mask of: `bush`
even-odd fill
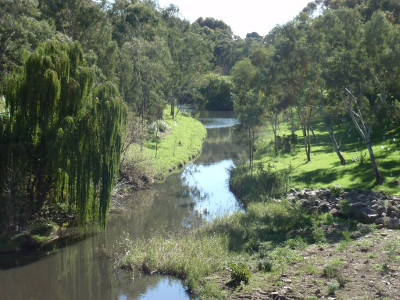
[[[248,284],[251,276],[250,270],[242,263],[237,264],[231,263],[230,265],[230,269],[232,282],[236,285],[240,285],[241,283]]]
[[[269,165],[266,171],[262,163],[261,163],[257,165],[254,173],[250,174],[249,170],[247,165],[241,166],[234,169],[230,170],[230,178],[229,182],[231,191],[246,205],[251,202],[261,202],[265,197],[269,198],[278,198],[286,193],[288,189],[288,179],[291,171],[290,168],[277,172],[272,171],[272,167]],[[260,197],[262,194],[264,197]]]
[[[331,261],[327,264],[325,266],[323,269],[323,275],[328,278],[333,278],[338,276],[339,275],[338,271],[342,263],[341,260],[337,259]]]
[[[264,258],[259,260],[258,265],[258,270],[261,271],[267,272],[271,272],[274,265],[274,263],[272,259],[268,257],[264,257]]]
[[[338,184],[334,184],[334,185],[329,186],[330,191],[336,196],[338,196],[344,192],[344,187],[342,185]]]

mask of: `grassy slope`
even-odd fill
[[[360,141],[358,133],[352,128],[346,132],[342,131],[337,134],[337,140],[342,140],[342,153],[346,160],[347,166],[342,166],[334,150],[327,131],[322,124],[315,124],[314,130],[320,145],[316,145],[314,138],[312,138],[311,161],[307,163],[301,130],[295,131],[298,136],[297,148],[295,152],[291,154],[282,154],[276,158],[272,152],[272,144],[268,152],[258,151],[255,162],[262,162],[266,167],[269,163],[277,170],[282,170],[290,165],[293,169],[290,186],[299,189],[306,187],[309,188],[316,188],[327,187],[334,184],[339,184],[349,189],[367,189],[384,191],[390,194],[400,194],[400,187],[396,181],[400,178],[400,134],[399,130],[391,130],[384,134],[377,131],[373,138],[373,148],[378,165],[385,179],[384,185],[376,185],[374,176],[368,153],[364,145]],[[271,133],[266,133],[261,139],[259,146],[268,144],[272,139]],[[284,123],[278,135],[290,134],[289,130]]]
[[[142,161],[144,165],[149,163],[154,165],[155,178],[159,179],[163,179],[170,173],[183,167],[186,163],[200,154],[203,141],[207,133],[205,128],[199,121],[180,113],[173,121],[169,113],[168,107],[164,112],[164,119],[171,128],[165,133],[160,134],[160,140],[158,141],[157,158],[156,155],[156,141],[146,141],[143,153],[140,153],[137,145],[133,145],[128,151],[126,160],[135,162]]]

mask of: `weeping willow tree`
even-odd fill
[[[125,117],[125,109],[116,87],[112,84],[95,82],[95,72],[86,65],[79,43],[64,43],[52,41],[43,44],[26,60],[22,73],[15,75],[7,84],[5,89],[6,111],[2,127],[0,174],[18,173],[19,181],[15,183],[9,180],[12,176],[0,177],[0,191],[9,190],[11,198],[13,193],[19,193],[23,205],[16,206],[8,201],[9,206],[1,206],[2,216],[6,215],[9,221],[20,215],[29,219],[46,204],[54,202],[68,203],[70,211],[76,211],[81,224],[91,221],[97,221],[100,225],[105,226],[111,190],[115,173],[119,166],[122,128]],[[6,197],[5,193],[0,193],[1,197]]]

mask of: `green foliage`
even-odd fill
[[[258,269],[259,271],[270,272],[272,271],[274,264],[274,260],[269,257],[264,257],[258,261]]]
[[[223,218],[219,220],[215,220],[213,225],[206,229],[214,233],[218,232],[229,235],[229,248],[234,251],[246,251],[250,253],[259,252],[261,259],[265,257],[270,257],[269,252],[278,243],[282,243],[289,239],[295,238],[290,242],[288,248],[301,249],[304,245],[304,241],[295,237],[297,229],[305,230],[311,228],[311,221],[309,216],[302,212],[299,207],[291,205],[285,201],[281,202],[269,201],[267,202],[250,203],[246,209],[246,213],[237,213],[231,216]]]
[[[248,284],[251,277],[251,273],[244,263],[238,263],[240,264],[232,263],[231,263],[229,267],[230,267],[231,278],[232,282],[236,285],[239,285],[243,283]]]
[[[230,170],[230,189],[240,198],[242,202],[246,204],[251,201],[262,201],[267,198],[277,198],[285,194],[289,187],[289,176],[291,171],[290,168],[279,172],[273,171],[271,166],[269,164],[267,171],[262,164],[256,164],[257,171],[252,174],[249,171],[246,166],[239,166],[234,169]]]
[[[54,229],[57,226],[53,223],[51,222],[37,221],[33,221],[29,226],[31,235],[37,235],[46,236],[50,234]]]
[[[121,139],[124,116],[124,107],[116,86],[110,83],[98,83],[95,87],[93,70],[87,67],[79,43],[48,42],[41,45],[27,60],[22,74],[18,74],[8,82],[5,91],[6,104],[9,111],[8,135],[3,142],[1,172],[7,172],[12,169],[19,172],[18,182],[11,182],[9,178],[0,178],[0,189],[5,190],[16,184],[17,188],[12,188],[12,193],[19,193],[25,191],[27,199],[20,200],[26,203],[25,217],[38,212],[46,201],[55,202],[68,202],[70,209],[76,210],[81,224],[89,220],[97,220],[101,225],[105,226],[111,190],[115,174],[118,170],[121,147]],[[14,211],[9,217],[18,217],[18,212]]]
[[[208,110],[214,110],[229,111],[233,109],[232,84],[230,80],[227,76],[220,76],[216,74],[211,74],[206,77],[204,86],[200,87],[200,92],[205,99],[205,103],[204,107]]]
[[[333,278],[339,275],[339,269],[342,264],[342,261],[338,259],[335,259],[330,261],[324,266],[323,271],[323,275],[328,278]]]
[[[294,251],[287,247],[276,247],[278,248],[274,249],[271,255],[276,263],[280,266],[281,270],[281,275],[284,275],[285,268],[289,263],[291,261],[294,259],[295,253]]]
[[[336,196],[338,196],[344,192],[344,187],[342,185],[338,184],[334,184],[334,185],[329,186],[330,191]]]

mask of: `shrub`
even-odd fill
[[[342,193],[344,192],[344,187],[342,185],[338,184],[334,184],[334,185],[329,186],[330,191],[336,196],[338,196]]]
[[[259,260],[258,265],[258,270],[261,271],[267,272],[271,272],[274,265],[274,263],[272,259],[268,257],[264,257],[264,258]]]
[[[328,278],[333,278],[338,276],[338,270],[342,263],[341,260],[337,259],[328,262],[323,269],[323,275]]]
[[[230,170],[230,180],[229,182],[231,191],[239,198],[240,198],[245,205],[251,202],[258,202],[263,199],[260,195],[266,196],[268,198],[278,198],[286,193],[288,189],[288,179],[291,172],[291,168],[289,168],[279,172],[272,171],[272,167],[270,165],[265,171],[263,164],[259,163],[254,173],[250,173],[247,165],[241,166],[234,169]]]
[[[232,282],[236,285],[240,285],[241,283],[248,284],[251,276],[250,270],[242,263],[237,264],[233,263],[230,264],[230,269]]]

